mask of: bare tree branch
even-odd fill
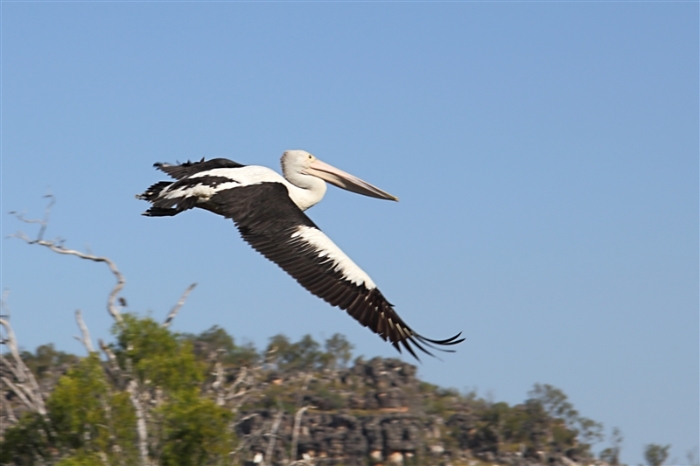
[[[98,344],[101,349],[107,357],[108,361],[107,372],[118,387],[124,387],[122,372],[120,368],[116,357],[110,348],[106,345],[102,339],[98,339]]]
[[[9,319],[9,309],[7,303],[7,298],[9,295],[9,289],[8,291],[7,289],[3,291],[2,298],[0,298],[0,318],[4,318]],[[1,331],[0,334],[1,336]]]
[[[25,393],[26,389],[22,385],[18,386],[6,377],[1,377],[2,382],[14,393],[15,393],[22,402],[30,411],[34,411],[38,412],[38,407],[33,401],[30,394]]]
[[[191,291],[195,288],[197,284],[193,283],[186,289],[176,304],[172,309],[164,322],[162,326],[166,329],[177,314],[182,306],[183,306],[187,298]]]
[[[0,366],[5,367],[11,372],[15,379],[19,380],[23,380],[24,375],[20,368],[13,363],[7,360],[4,355],[0,353]],[[8,340],[3,339],[3,345]]]
[[[48,225],[49,220],[52,207],[55,203],[55,196],[49,193],[42,197],[50,199],[49,202],[45,208],[44,214],[44,218],[42,220],[38,220],[28,219],[24,218],[24,214],[13,211],[9,212],[10,214],[15,216],[21,221],[25,223],[34,224],[39,224],[40,228],[37,237],[39,240],[43,239],[43,236]]]
[[[241,390],[237,392],[232,394],[231,392],[235,391],[238,386],[246,379],[248,372],[246,367],[242,366],[239,371],[238,377],[236,379],[230,386],[227,391],[226,400],[228,400],[240,396],[248,390]]]
[[[281,422],[283,414],[284,413],[282,409],[279,409],[276,416],[272,426],[270,434],[270,439],[266,451],[264,458],[264,463],[272,465],[272,457],[277,436],[277,431]]]
[[[76,310],[75,314],[77,323],[80,329],[82,334],[82,338],[76,336],[75,338],[81,341],[86,348],[89,354],[95,352],[90,336],[89,331],[82,317],[82,314],[80,310]]]
[[[41,220],[33,220],[24,218],[23,214],[15,212],[9,212],[19,220],[25,223],[36,223],[40,225],[40,229],[35,239],[30,239],[25,233],[21,231],[11,236],[19,239],[31,245],[35,244],[46,247],[55,252],[60,254],[73,255],[83,259],[107,264],[117,281],[116,285],[109,294],[107,307],[108,311],[117,322],[121,323],[122,319],[119,307],[116,302],[119,294],[125,285],[125,279],[113,261],[106,257],[102,257],[66,248],[60,240],[44,240],[43,237],[47,228],[51,209],[55,202],[55,197],[50,194],[44,196],[51,199],[45,210],[44,218]]]
[[[228,387],[225,399],[227,401],[235,400],[230,407],[231,412],[235,414],[246,401],[252,395],[260,390],[260,386],[256,384],[256,376],[262,368],[260,365],[250,368],[242,366],[236,380]]]
[[[7,398],[3,396],[0,400],[0,405],[2,413],[5,413],[10,424],[14,424],[18,420],[15,414],[11,402]]]
[[[17,384],[13,383],[3,376],[3,380],[19,397],[23,391],[30,403],[28,407],[37,412],[42,416],[46,416],[46,411],[42,394],[38,384],[34,375],[29,369],[21,358],[14,333],[10,324],[6,319],[0,317],[0,326],[4,327],[7,336],[3,341],[10,351],[13,359],[12,363],[8,362],[17,380]]]
[[[299,431],[303,414],[308,408],[307,406],[301,408],[296,412],[294,420],[294,425],[293,429],[292,438],[291,449],[292,461],[295,461],[297,456],[297,448]]]
[[[138,443],[141,460],[141,464],[145,466],[149,465],[147,442],[148,436],[146,422],[143,407],[139,399],[138,386],[136,380],[131,380],[127,388],[133,406],[136,412],[137,418],[137,423]]]
[[[225,394],[223,385],[224,381],[224,375],[223,366],[218,359],[215,364],[215,375],[216,379],[212,386],[216,394],[216,404],[219,406],[224,406],[225,398],[224,396]]]

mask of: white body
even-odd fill
[[[254,185],[266,182],[280,183],[286,186],[291,199],[302,211],[306,210],[321,201],[325,194],[327,187],[323,180],[309,175],[299,175],[306,178],[308,188],[303,188],[292,184],[274,170],[261,166],[246,166],[238,168],[220,168],[196,173],[190,177],[192,179],[211,176],[228,178],[233,181],[220,184],[215,187],[203,184],[184,189],[176,189],[164,193],[164,197],[170,199],[193,196],[197,197],[200,203],[208,201],[215,193],[226,189]]]

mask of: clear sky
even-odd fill
[[[284,149],[303,149],[400,197],[400,203],[376,200],[331,188],[323,202],[307,214],[370,275],[410,326],[428,337],[443,338],[463,330],[466,341],[442,361],[426,358],[418,370],[427,381],[521,403],[535,382],[561,387],[582,415],[623,430],[623,461],[641,464],[644,443],[672,444],[670,463],[681,464],[698,444],[698,17],[698,2],[315,3],[153,2],[3,2],[2,7],[2,275],[17,336],[26,350],[51,341],[63,350],[82,353],[72,312],[81,308],[94,337],[108,338],[111,320],[104,307],[113,279],[104,265],[61,256],[5,237],[19,229],[35,231],[5,213],[14,209],[41,216],[47,189],[58,198],[47,235],[112,258],[126,275],[129,309],[163,319],[189,283],[199,283],[173,325],[175,330],[195,333],[220,324],[238,340],[264,347],[269,337],[282,332],[296,339],[307,333],[320,340],[341,331],[356,345],[356,354],[397,356],[393,349],[342,312],[313,297],[242,242],[232,223],[202,210],[171,218],[142,218],[147,205],[133,196],[164,177],[151,167],[154,162],[220,157],[277,168]]]

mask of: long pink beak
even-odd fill
[[[358,178],[317,159],[304,171],[308,174],[315,176],[324,180],[336,186],[349,191],[375,198],[398,201],[398,198]]]

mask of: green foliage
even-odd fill
[[[623,441],[623,437],[621,431],[616,426],[612,431],[610,439],[611,446],[603,450],[600,454],[600,459],[607,462],[612,466],[616,466],[620,465],[620,460],[621,446]]]
[[[56,463],[56,466],[101,466],[105,464],[97,454],[88,454],[82,453],[76,455],[67,457],[62,459]]]
[[[160,417],[162,422],[160,464],[165,465],[181,466],[211,464],[224,460],[233,447],[233,437],[228,429],[232,416],[231,412],[209,399],[201,397],[193,390],[181,392],[157,410],[156,415]]]
[[[273,383],[268,385],[262,392],[257,402],[246,406],[247,409],[280,409],[290,414],[295,412],[296,405],[295,400],[294,393],[287,387]]]
[[[231,450],[233,436],[228,428],[231,417],[230,412],[210,399],[200,394],[200,387],[205,378],[206,364],[195,356],[192,339],[179,337],[150,318],[139,318],[126,314],[122,324],[115,325],[114,330],[117,336],[116,356],[124,366],[131,365],[143,384],[155,386],[161,391],[165,402],[152,413],[156,423],[152,428],[158,430],[158,440],[155,444],[156,455],[163,465],[194,465],[207,464],[224,456]],[[215,327],[194,339],[228,352],[235,349],[233,339],[221,329]]]
[[[206,330],[198,335],[187,336],[187,338],[192,340],[195,345],[195,352],[200,355],[204,352],[199,348],[202,346],[209,351],[220,351],[225,354],[229,354],[235,350],[236,346],[233,337],[227,333],[224,329],[214,324],[210,329]]]
[[[24,465],[33,464],[35,458],[47,459],[50,458],[49,444],[49,427],[41,416],[37,413],[27,413],[19,419],[18,423],[8,429],[4,434],[4,440],[0,445],[0,464],[6,464],[13,463],[17,465]]]
[[[236,345],[234,339],[223,329],[215,325],[209,329],[197,335],[191,334],[184,334],[179,337],[192,343],[195,354],[199,359],[209,359],[213,353],[218,353],[218,359],[226,365],[243,366],[251,366],[259,362],[260,356],[255,348],[252,344],[247,344],[243,346]]]
[[[337,391],[330,388],[326,385],[318,384],[314,384],[311,390],[312,401],[314,406],[322,410],[337,410],[343,408],[345,404],[345,400]]]
[[[196,358],[190,341],[180,339],[174,334],[150,318],[138,318],[131,314],[124,314],[122,323],[115,324],[112,331],[117,337],[117,343],[114,351],[122,367],[130,365],[141,383],[154,385],[171,392],[197,387],[205,379],[205,365]]]
[[[568,397],[559,389],[547,384],[535,384],[534,388],[529,392],[530,398],[528,402],[541,405],[545,412],[551,417],[564,420],[566,427],[574,433],[574,437],[580,437],[583,449],[588,449],[592,443],[598,442],[602,440],[602,425],[599,423],[579,415],[578,411],[574,409],[573,405],[568,401]]]
[[[523,404],[511,406],[504,402],[494,403],[478,397],[474,391],[464,395],[423,384],[419,389],[424,396],[426,411],[441,415],[447,419],[448,435],[461,449],[471,449],[477,452],[489,451],[496,454],[504,452],[522,452],[527,456],[536,457],[538,451],[555,452],[571,456],[587,457],[589,445],[581,442],[581,438],[594,438],[602,427],[596,423],[580,416],[562,391],[549,385],[536,385],[530,393],[531,397]]]
[[[109,457],[115,451],[115,447],[121,451],[120,456],[122,460],[135,457],[135,416],[127,394],[113,391],[106,379],[98,357],[94,353],[82,360],[59,379],[56,386],[46,402],[48,414],[46,420],[34,413],[23,416],[19,423],[8,430],[1,448],[0,463],[33,464],[37,458],[48,458],[56,454],[62,455],[68,452],[73,452],[84,462],[96,452],[102,452]]]
[[[83,449],[99,451],[108,451],[115,441],[119,444],[130,445],[135,442],[134,430],[127,428],[135,424],[135,416],[127,394],[121,393],[112,393],[105,376],[97,355],[93,353],[82,361],[61,378],[47,402],[47,407],[52,426],[56,436],[56,441],[59,445],[73,449]]]
[[[646,461],[649,466],[661,466],[667,460],[668,456],[668,452],[671,446],[670,445],[649,444],[645,446],[644,452],[644,456]]]
[[[271,337],[265,353],[271,355],[272,361],[279,370],[286,371],[292,370],[313,371],[318,371],[326,369],[332,369],[336,370],[346,367],[352,356],[353,345],[342,335],[336,333],[324,342],[325,352],[321,350],[321,345],[308,334],[303,336],[299,341],[292,343],[287,336],[280,334]]]
[[[352,353],[354,346],[348,341],[344,335],[336,333],[325,341],[324,347],[326,351],[325,356],[325,363],[326,367],[337,369],[346,368],[348,363],[352,358]]]
[[[423,406],[427,414],[431,414],[446,417],[454,410],[459,403],[459,392],[452,389],[446,389],[424,382],[419,385],[419,392],[424,394],[423,402]]]
[[[35,375],[38,379],[42,379],[52,373],[66,369],[74,365],[78,362],[79,358],[76,356],[62,351],[56,350],[53,344],[47,344],[37,347],[34,354],[28,351],[22,351],[20,355],[22,359],[27,366]]]
[[[267,348],[266,353],[271,354],[274,362],[279,370],[287,371],[290,370],[316,370],[323,367],[323,357],[322,353],[319,349],[320,345],[308,334],[296,343],[291,343],[289,339],[285,335],[279,334],[271,338]]]
[[[123,323],[114,326],[116,343],[112,346],[122,373],[135,375],[142,389],[157,393],[158,406],[152,410],[148,427],[149,434],[159,434],[150,440],[152,458],[165,465],[197,465],[218,462],[232,450],[234,436],[229,428],[232,417],[231,412],[200,393],[207,366],[193,352],[192,341],[179,337],[151,319],[125,314]],[[18,423],[6,431],[0,449],[0,464],[60,464],[64,466],[77,466],[99,464],[139,464],[136,412],[129,392],[117,381],[107,378],[98,354],[94,353],[78,362],[60,378],[46,402],[47,414],[45,418],[33,412],[22,416]],[[66,360],[47,345],[34,360],[39,370],[47,371],[51,364]],[[225,349],[231,350],[234,342],[225,340],[226,334],[215,329],[204,336],[215,344],[223,344]]]

